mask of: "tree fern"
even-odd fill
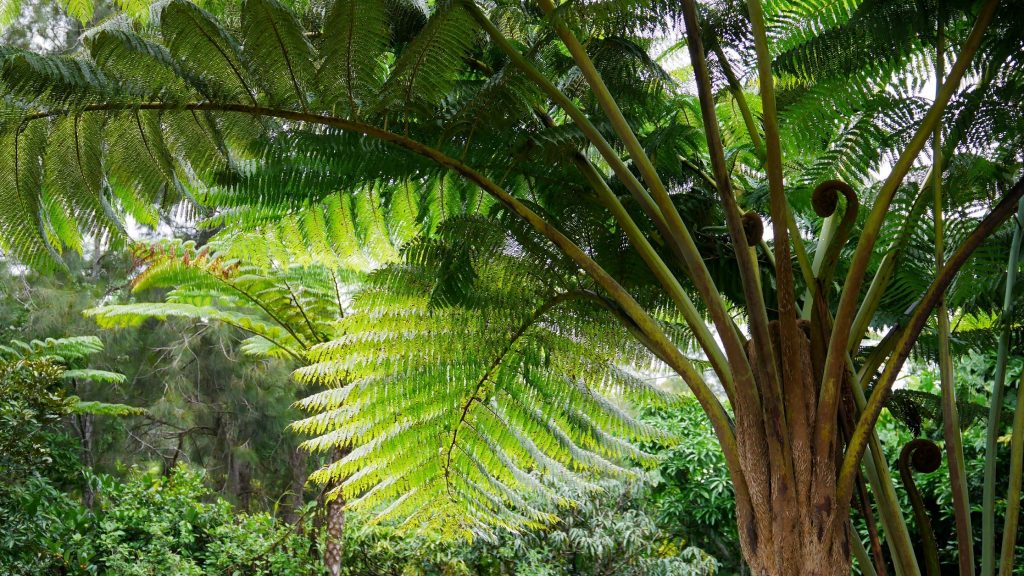
[[[90,356],[103,350],[102,342],[96,336],[80,336],[78,337],[50,338],[25,342],[14,340],[5,345],[0,345],[0,364],[5,368],[23,363],[38,363],[53,372],[55,378],[75,387],[82,383],[89,382],[107,386],[123,384],[127,378],[120,373],[86,367]],[[145,408],[121,404],[83,400],[74,394],[65,396],[63,400],[69,413],[114,416],[140,416],[148,413]]]
[[[76,241],[66,209],[45,197],[47,135],[57,117],[96,114],[104,127],[145,112],[133,140],[161,137],[146,149],[146,177],[105,174],[124,207],[179,194],[210,210],[207,226],[230,225],[213,247],[156,250],[137,285],[177,285],[166,302],[120,309],[129,321],[164,313],[248,323],[253,353],[287,354],[303,364],[298,380],[330,388],[305,403],[312,415],[297,426],[319,435],[309,446],[351,450],[316,477],[341,484],[333,494],[404,527],[485,533],[497,526],[514,530],[550,521],[550,508],[522,496],[532,490],[548,504],[559,500],[542,480],[586,486],[596,476],[624,474],[647,457],[629,442],[654,434],[631,421],[627,400],[659,401],[657,390],[636,375],[659,359],[689,384],[714,426],[735,484],[744,555],[757,573],[772,573],[799,556],[805,570],[849,569],[847,515],[862,457],[870,444],[876,473],[871,479],[901,573],[914,573],[913,553],[871,428],[934,303],[975,250],[983,257],[1024,182],[979,201],[952,197],[964,244],[940,275],[923,274],[912,262],[927,237],[900,222],[921,211],[915,186],[900,186],[965,75],[979,73],[978,97],[964,94],[952,126],[974,138],[1016,131],[1018,115],[1000,115],[1020,92],[1017,71],[993,73],[1020,44],[1012,8],[949,6],[943,26],[959,55],[949,79],[932,103],[910,98],[931,78],[933,13],[902,3],[772,5],[773,36],[787,45],[769,46],[761,2],[723,3],[700,15],[694,2],[539,2],[540,11],[509,4],[384,2],[386,41],[372,11],[359,21],[348,3],[300,17],[272,3],[251,2],[218,16],[181,0],[164,6],[157,25],[135,29],[146,41],[138,68],[82,54],[53,57],[3,51],[5,142],[0,154],[14,160],[2,193],[18,201],[5,246],[38,260]],[[848,350],[858,350],[863,327],[895,323],[885,343],[896,344],[874,394],[865,403],[852,436],[840,431],[845,395]],[[837,240],[807,198],[825,176],[847,176],[867,210],[855,215],[851,191]],[[697,98],[645,52],[671,35],[683,15],[691,61]],[[724,66],[758,67],[726,79],[738,113],[727,118],[724,149],[717,114],[721,106],[702,51],[702,34]],[[736,410],[731,417],[694,362],[694,340],[709,358]],[[357,22],[366,22],[367,58],[358,68],[351,62]],[[859,239],[851,261],[811,264],[810,255],[843,255],[848,235]],[[364,283],[351,302],[339,294],[339,269]],[[305,243],[324,255],[293,266],[286,255]],[[889,154],[895,168],[879,187],[868,180]],[[322,51],[336,43],[325,21],[342,23],[338,61]],[[853,367],[871,373],[883,347]],[[763,102],[746,106],[744,87],[757,87]],[[979,42],[990,23],[1002,32],[997,42]],[[830,278],[844,284],[833,314]],[[872,270],[882,290],[860,294]],[[802,306],[810,331],[800,330],[796,310]],[[965,65],[983,45],[977,70]],[[822,224],[817,247],[803,246]],[[970,134],[971,117],[988,123]],[[763,215],[775,234],[763,238]]]

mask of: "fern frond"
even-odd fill
[[[293,424],[295,430],[317,437],[304,444],[317,452],[341,446],[349,455],[313,474],[316,481],[341,483],[337,490],[351,508],[375,513],[379,521],[399,522],[402,529],[487,533],[498,527],[515,530],[551,521],[544,507],[526,503],[527,493],[551,504],[556,498],[551,490],[540,487],[549,480],[584,487],[595,477],[632,475],[632,466],[652,463],[651,456],[636,448],[635,440],[664,437],[660,431],[637,421],[628,407],[631,402],[668,402],[668,396],[629,373],[627,350],[635,347],[610,315],[595,313],[585,291],[549,291],[555,279],[523,261],[527,246],[510,245],[511,239],[485,217],[467,217],[447,222],[430,241],[420,240],[409,245],[401,261],[372,275],[353,303],[354,311],[339,324],[339,337],[309,350],[310,364],[295,371],[298,382],[327,387],[296,404],[312,415]]]
[[[275,0],[246,0],[242,7],[242,29],[243,55],[253,68],[265,90],[272,105],[296,106],[305,110],[313,92],[316,74],[314,59],[314,50],[294,13]]]
[[[384,59],[388,38],[387,2],[376,0],[335,0],[329,7],[324,23],[325,33],[319,47],[323,59],[317,71],[322,107],[337,113],[342,112],[355,117],[365,105],[373,100],[383,84],[386,71]]]
[[[149,414],[149,411],[145,408],[116,403],[110,403],[94,401],[84,401],[74,396],[68,397],[70,402],[69,411],[74,414],[86,414],[102,416],[127,417],[130,416],[143,416]]]
[[[462,62],[475,40],[477,25],[459,1],[444,0],[438,3],[424,28],[401,53],[382,89],[373,110],[380,111],[395,109],[415,113],[430,110],[450,92],[457,79],[457,72],[464,67]]]
[[[77,336],[79,337],[51,338],[42,341],[34,340],[27,342],[16,340],[11,341],[8,346],[0,345],[0,358],[7,360],[49,360],[64,363],[71,362],[85,358],[102,350],[103,346],[101,341],[95,336]]]
[[[88,369],[73,369],[65,370],[60,376],[66,380],[75,380],[108,384],[123,384],[127,381],[127,377],[123,374],[104,370]]]
[[[212,89],[208,97],[225,99],[229,101],[246,100],[256,103],[255,84],[239,44],[228,32],[224,30],[212,15],[186,0],[170,0],[162,10],[160,20],[161,33],[168,50],[189,74],[199,78]]]

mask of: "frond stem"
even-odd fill
[[[945,263],[918,304],[894,346],[895,352],[889,360],[862,413],[850,438],[837,481],[836,494],[836,505],[848,509],[860,461],[889,392],[933,310],[961,268],[982,242],[1013,214],[1019,201],[1024,195],[1024,179],[1020,179],[1012,188],[977,226]],[[835,518],[845,518],[845,511],[839,508]]]
[[[844,368],[844,357],[848,349],[861,286],[877,239],[894,195],[935,128],[980,45],[984,33],[995,14],[1000,0],[987,0],[978,16],[974,26],[947,78],[939,90],[935,101],[879,191],[873,207],[862,229],[856,250],[845,280],[835,318],[835,324],[829,343],[822,384],[823,389],[828,388],[838,389],[841,385]],[[869,413],[865,414],[873,425],[875,417]],[[838,403],[839,393],[829,394]]]
[[[753,383],[752,371],[741,342],[732,327],[731,318],[698,250],[650,159],[645,152],[580,42],[559,17],[551,0],[538,0],[541,9],[549,18],[556,32],[572,55],[617,134],[622,140],[631,158],[650,188],[655,205],[668,232],[666,236],[673,241],[672,245],[685,264],[693,281],[709,310],[721,337],[738,386]],[[561,107],[564,102],[571,107],[565,110],[579,124],[578,116],[589,125],[589,120],[562,94],[557,101]],[[616,168],[616,175],[628,185],[636,179],[627,168],[622,175]],[[620,158],[612,151],[609,163],[615,168],[618,164],[625,168]],[[510,55],[516,63],[530,65],[520,56]],[[479,14],[479,9],[472,0],[468,1]],[[538,74],[547,85],[551,83]],[[511,52],[519,53],[512,46]],[[634,186],[643,187],[637,181]]]

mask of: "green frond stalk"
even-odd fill
[[[599,197],[625,232],[629,240],[680,310],[702,349],[706,353],[729,399],[734,399],[736,393],[731,370],[720,348],[680,283],[657,253],[610,188],[604,178],[586,158],[579,158],[577,162],[583,175],[597,192]]]
[[[857,560],[857,566],[865,576],[878,576],[869,554],[865,547],[851,521],[848,529],[853,536],[851,538],[851,545],[854,558]]]
[[[959,271],[982,242],[1015,212],[1018,203],[1024,195],[1024,180],[1020,180],[981,221],[948,259],[916,306],[910,318],[903,327],[899,327],[899,336],[895,339],[893,355],[889,359],[857,422],[854,430],[850,437],[837,481],[836,493],[838,504],[849,507],[861,460],[888,393],[933,310]]]
[[[749,374],[748,364],[740,342],[734,335],[734,326],[709,275],[707,268],[685,226],[681,230],[672,228],[664,211],[665,206],[655,202],[647,191],[589,119],[547,78],[529,63],[526,59],[490,21],[473,0],[464,0],[476,20],[515,65],[534,82],[565,111],[602,155],[618,178],[623,182],[669,244],[678,258],[682,261],[690,272],[690,276],[708,305],[714,322],[725,343],[726,353],[735,370],[740,367],[741,380],[744,374]],[[646,153],[640,150],[641,158],[647,158]],[[670,206],[670,213],[675,213],[675,206]]]
[[[996,563],[995,550],[995,527],[996,469],[998,442],[1004,397],[1006,372],[1009,356],[1010,322],[1006,320],[999,334],[995,372],[990,400],[990,408],[987,422],[983,487],[982,528],[982,576],[989,576],[993,574]],[[1014,307],[1013,295],[1017,277],[1024,224],[1024,200],[1018,208],[1007,266],[1002,315],[1004,319],[1010,319]],[[1020,429],[1024,423],[1017,421],[1020,417],[1016,412],[1012,438],[1021,435]],[[1016,473],[1020,474],[1019,464]],[[1011,483],[1015,480],[1011,474]]]
[[[739,339],[732,329],[732,322],[692,238],[670,198],[660,177],[607,88],[579,40],[555,12],[555,8],[550,0],[539,0],[541,8],[550,19],[556,32],[565,44],[583,74],[618,136],[622,139],[631,158],[652,191],[653,200],[660,212],[674,245],[687,265],[691,278],[709,309],[724,345],[726,353],[733,366],[733,373],[737,386],[746,386],[753,382],[753,375]]]
[[[943,428],[951,487],[953,495],[954,516],[957,528],[958,556],[961,576],[969,576],[974,574],[973,530],[970,516],[971,512],[966,477],[960,422],[957,406],[953,361],[950,349],[950,320],[944,294],[936,306],[938,329],[940,385],[942,396]],[[936,270],[942,269],[945,258],[945,236],[943,212],[942,171],[942,122],[937,122],[932,135],[933,173],[933,209],[935,236],[935,252]],[[935,72],[938,87],[941,83],[943,72],[944,52],[943,23],[940,9],[939,14],[936,67]]]
[[[979,47],[987,27],[994,17],[999,0],[988,0],[983,6],[970,33],[948,75],[938,92],[937,97],[883,184],[866,222],[863,226],[857,246],[844,283],[835,317],[834,329],[829,343],[821,394],[837,397],[844,370],[844,356],[847,352],[861,287],[879,232],[894,195],[920,152],[940,121],[946,106],[952,97]]]
[[[759,280],[760,275],[756,261],[749,246],[750,242],[744,230],[740,210],[734,195],[726,162],[714,107],[714,101],[702,43],[700,39],[695,4],[692,0],[684,0],[682,6],[687,28],[687,42],[695,72],[705,133],[710,153],[715,186],[726,208],[727,223],[737,259],[746,299],[748,317],[755,340],[762,357],[770,358],[773,354],[764,299]],[[747,401],[760,410],[761,400],[758,396],[756,387],[749,387],[745,381],[742,387],[750,396]],[[773,364],[770,374],[775,374]],[[769,378],[777,379],[777,375]]]
[[[1015,565],[1015,550],[1019,521],[1022,486],[1024,479],[1024,394],[1018,392],[1016,410],[1014,415],[1013,430],[1011,438],[1011,463],[1009,473],[1010,477],[1007,492],[1007,506],[1000,557],[999,570],[999,576],[1010,576]],[[1017,389],[1024,390],[1024,374]]]
[[[989,401],[988,420],[985,436],[985,474],[983,487],[981,524],[982,534],[981,575],[990,576],[994,572],[995,554],[995,486],[996,482],[995,465],[997,459],[999,424],[1002,414],[1007,375],[1007,365],[1010,359],[1010,322],[1006,322],[999,332],[999,339],[995,360],[995,375],[992,381],[992,393]],[[1017,208],[1017,217],[1014,223],[1014,236],[1010,246],[1010,256],[1007,263],[1007,277],[1002,304],[1001,318],[1008,319],[1012,316],[1014,309],[1014,288],[1017,283],[1017,272],[1020,259],[1022,229],[1024,229],[1024,202]],[[1014,422],[1014,434],[1017,435],[1017,423]]]
[[[917,439],[905,445],[901,450],[898,462],[898,466],[902,481],[921,535],[922,541],[921,545],[926,576],[940,576],[940,569],[937,546],[934,533],[929,515],[920,492],[916,485],[913,476],[912,464],[914,453],[919,450],[926,450],[929,458],[922,458],[929,468],[938,467],[940,463],[941,454],[936,446],[928,440]]]

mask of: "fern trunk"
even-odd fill
[[[330,576],[340,576],[343,560],[343,539],[346,516],[344,508],[345,504],[344,499],[339,492],[334,498],[327,497],[325,508],[326,520],[326,526],[324,556],[324,561]],[[332,453],[332,460],[336,462],[347,456],[348,450],[335,448]]]
[[[821,453],[815,452],[810,433],[813,428],[820,384],[815,375],[823,359],[815,361],[808,323],[801,321],[796,340],[786,347],[797,352],[798,378],[784,378],[782,383],[786,406],[785,420],[769,417],[762,407],[740,402],[735,406],[737,439],[747,480],[749,484],[754,515],[747,521],[741,518],[739,526],[744,557],[755,575],[816,575],[849,574],[851,566],[850,535],[846,515],[838,514],[834,494],[840,453],[838,444],[834,443]],[[792,468],[786,469],[767,457],[769,434],[787,439],[792,449]],[[748,354],[755,371],[755,379],[759,388],[768,384],[769,363],[759,356],[755,347],[748,343]],[[774,320],[770,326],[773,350],[783,350],[780,323]],[[782,370],[782,355],[777,351],[771,361],[778,372]],[[787,486],[793,486],[793,492],[786,493]]]
[[[343,536],[345,521],[344,503],[340,498],[336,498],[327,503],[327,519],[326,542],[324,556],[325,564],[331,576],[340,576],[343,558]]]

